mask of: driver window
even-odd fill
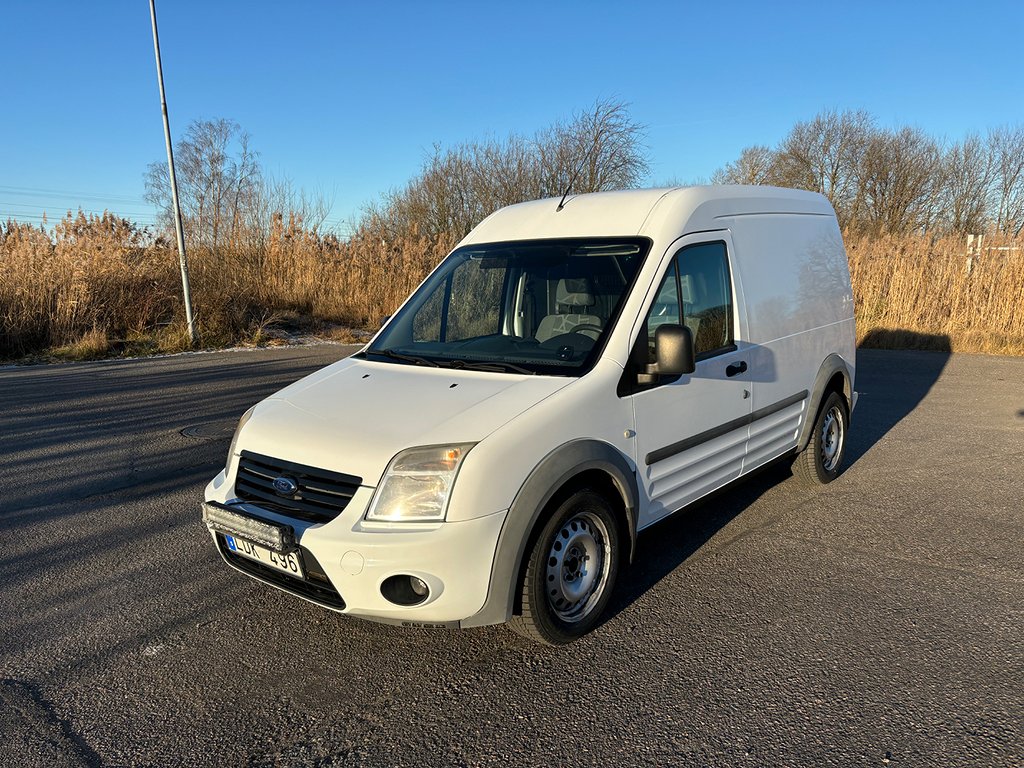
[[[676,258],[680,279],[683,317],[693,336],[695,354],[698,360],[733,346],[733,307],[725,243],[717,242],[689,246],[680,251]]]
[[[655,363],[654,342],[657,327],[664,324],[683,324],[690,329],[694,343],[695,356],[700,359],[712,356],[721,350],[731,348],[734,342],[732,321],[733,307],[726,250],[723,242],[688,245],[676,255],[664,278],[647,318],[647,363]]]

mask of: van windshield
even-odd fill
[[[537,240],[465,246],[451,253],[394,317],[364,354],[372,359],[399,363],[524,373],[580,376],[595,363],[651,243],[643,238]]]

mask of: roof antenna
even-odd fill
[[[592,153],[597,146],[598,140],[598,134],[595,133],[593,145],[584,157],[571,178],[561,199],[555,211],[560,212],[564,207],[565,201],[572,187]]]

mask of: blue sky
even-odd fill
[[[912,124],[949,141],[999,125],[1024,123],[1024,65],[1021,58],[1024,3],[774,2],[567,3],[237,2],[158,0],[157,6],[172,132],[177,138],[194,118],[230,117],[248,131],[268,171],[334,200],[329,222],[343,228],[368,203],[415,174],[429,147],[513,132],[530,133],[606,97],[627,101],[634,119],[646,126],[652,184],[706,177],[752,143],[775,144],[794,123],[827,108],[865,108],[884,126]],[[149,162],[165,159],[147,2],[62,2],[5,0],[0,30],[0,219],[37,220],[45,209],[52,218],[69,208],[112,209],[147,223],[155,211],[143,201],[143,172]]]

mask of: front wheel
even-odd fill
[[[560,504],[543,528],[530,550],[521,585],[522,614],[512,617],[509,627],[524,637],[547,645],[562,645],[577,639],[595,626],[608,603],[617,574],[620,551],[619,531],[612,507],[604,496],[587,488],[573,494]]]
[[[828,483],[838,477],[845,452],[849,414],[845,399],[839,393],[831,392],[819,410],[807,447],[797,457],[793,467],[794,473],[805,485],[819,485]]]

